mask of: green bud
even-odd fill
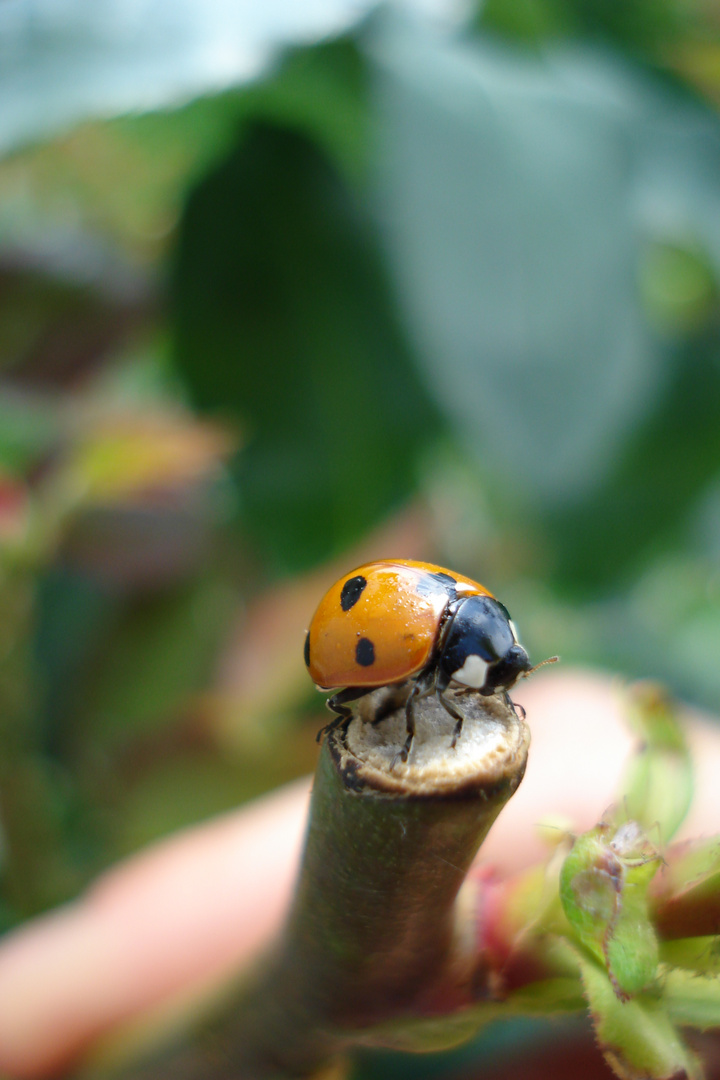
[[[658,961],[657,939],[648,915],[647,888],[659,865],[660,857],[636,822],[628,822],[618,827],[603,823],[577,838],[563,865],[560,880],[560,896],[566,916],[576,936],[584,946],[605,968],[619,1000],[627,1000],[638,993],[655,978]]]

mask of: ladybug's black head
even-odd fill
[[[521,675],[530,670],[532,666],[526,651],[518,642],[514,626],[507,610],[499,601],[487,596],[471,596],[461,601],[452,619],[442,645],[438,661],[443,681],[452,681],[475,688],[487,696],[510,689]]]
[[[492,694],[500,691],[509,690],[523,673],[530,671],[532,666],[526,651],[519,643],[515,643],[501,659],[490,665],[485,685],[480,691],[485,694]]]

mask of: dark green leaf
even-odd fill
[[[198,407],[242,418],[248,440],[237,467],[245,521],[270,564],[286,571],[306,566],[342,549],[401,502],[413,489],[417,454],[430,443],[436,430],[434,415],[415,377],[395,315],[367,215],[317,147],[307,138],[276,126],[257,124],[191,196],[183,222],[173,288],[177,362]]]

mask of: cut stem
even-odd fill
[[[249,1079],[307,1076],[357,1041],[372,1042],[370,1028],[402,1016],[432,1015],[448,1010],[463,983],[472,980],[476,961],[471,944],[464,956],[461,936],[456,933],[455,902],[461,884],[489,828],[522,779],[530,740],[526,724],[503,700],[471,694],[456,699],[466,718],[457,747],[450,749],[454,722],[437,701],[429,697],[416,704],[417,734],[408,763],[397,761],[406,736],[403,707],[378,724],[372,723],[387,691],[378,692],[359,702],[353,721],[328,735],[322,750],[313,792],[304,859],[294,903],[284,934],[253,985],[246,988],[232,1043],[230,1074]]]

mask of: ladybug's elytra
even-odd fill
[[[456,722],[452,745],[457,742],[464,716],[443,695],[451,683],[476,690],[482,695],[507,694],[518,678],[532,669],[528,654],[518,641],[515,627],[506,608],[483,585],[436,565],[407,560],[391,560],[369,563],[345,575],[327,592],[315,612],[305,642],[305,662],[319,690],[340,689],[327,703],[339,718],[322,730],[326,732],[352,715],[346,704],[381,686],[415,680],[406,703],[407,738],[399,758],[406,761],[415,733],[414,710],[415,699],[433,693]]]

